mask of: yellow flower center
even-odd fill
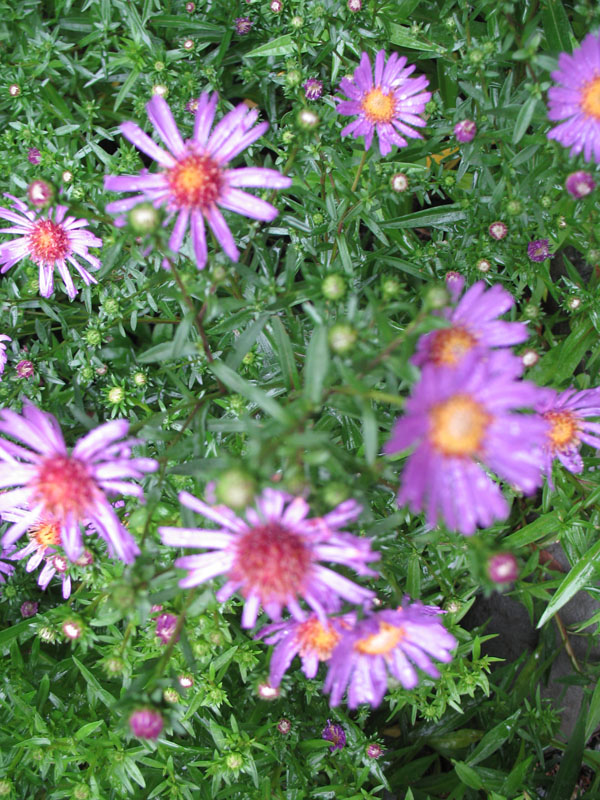
[[[190,155],[183,158],[173,167],[167,171],[167,179],[173,200],[179,208],[206,208],[216,201],[220,194],[221,188],[221,169],[210,157],[202,155]]]
[[[595,77],[584,86],[582,93],[581,107],[585,114],[600,119],[600,77]]]
[[[491,418],[482,405],[465,394],[457,394],[445,401],[434,406],[430,413],[430,442],[440,452],[447,456],[469,457],[475,455],[480,449]]]
[[[374,655],[385,655],[390,653],[406,635],[405,629],[401,626],[395,626],[385,622],[380,622],[379,632],[358,641],[354,644],[354,649],[363,654]]]
[[[387,94],[382,92],[380,88],[374,88],[367,92],[362,102],[362,108],[368,120],[373,123],[391,122],[394,117],[395,105],[395,99],[391,92]]]
[[[313,653],[322,661],[327,661],[331,656],[333,650],[341,637],[332,626],[324,627],[317,618],[310,618],[299,626],[296,635],[300,648],[300,655],[304,656]]]
[[[61,544],[60,530],[56,522],[47,521],[31,527],[29,531],[29,535],[31,539],[35,539],[39,547],[44,549],[48,547],[56,546]]]
[[[552,448],[556,450],[565,450],[579,444],[577,435],[579,428],[577,421],[573,414],[569,411],[564,410],[559,412],[555,411],[547,412],[542,415],[550,424],[550,429],[548,433]]]
[[[431,360],[437,365],[448,365],[453,366],[460,362],[464,355],[472,349],[477,344],[477,340],[472,334],[462,327],[453,327],[451,328],[438,330],[433,335],[431,349]]]

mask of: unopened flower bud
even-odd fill
[[[180,703],[181,697],[177,691],[177,690],[171,687],[167,687],[163,692],[163,697],[166,702],[174,704],[175,703]]]
[[[20,86],[17,84],[11,84],[9,87],[8,91],[10,96],[14,98],[19,96],[21,92]]]
[[[62,182],[65,183],[70,183],[73,179],[73,174],[69,170],[65,170],[62,174]]]
[[[297,116],[297,120],[300,127],[306,130],[310,130],[315,128],[319,123],[319,118],[317,114],[311,110],[305,108],[300,111]]]
[[[322,292],[324,297],[329,300],[339,300],[346,294],[346,284],[343,277],[338,274],[331,274],[324,279],[321,285]]]
[[[400,172],[393,175],[390,180],[391,188],[396,192],[400,193],[404,192],[408,189],[409,185],[408,177],[403,173]]]
[[[270,10],[274,13],[280,13],[283,7],[283,4],[281,0],[271,0],[270,6]]]
[[[353,13],[359,12],[362,8],[362,0],[348,0],[347,6],[349,11]]]
[[[328,338],[329,343],[333,351],[339,354],[344,354],[350,351],[354,346],[358,337],[357,331],[349,325],[345,323],[338,323],[329,330]]]
[[[454,128],[454,133],[457,140],[461,143],[468,143],[472,141],[476,135],[477,129],[475,122],[467,119],[457,123]]]
[[[285,718],[281,718],[277,724],[277,730],[283,735],[287,735],[291,730],[292,725],[289,719]]]
[[[577,171],[570,174],[566,179],[565,186],[568,192],[576,199],[580,199],[588,195],[594,190],[596,183],[594,179],[590,173],[583,171]]]
[[[576,310],[580,307],[581,303],[581,299],[577,297],[571,297],[567,302],[567,306],[572,310]]]
[[[130,715],[129,720],[130,728],[134,736],[151,740],[157,739],[164,727],[164,722],[161,714],[157,710],[150,708],[143,708],[135,711]]]
[[[32,182],[28,187],[27,192],[30,203],[35,206],[40,208],[49,204],[52,200],[55,194],[54,189],[51,184],[43,180],[39,179]]]
[[[479,271],[486,273],[490,270],[492,265],[488,259],[482,258],[477,262],[476,266]]]
[[[279,688],[271,686],[268,682],[264,682],[259,684],[257,688],[258,695],[263,699],[268,700],[274,700],[279,696],[280,692]]]
[[[383,754],[383,750],[379,744],[375,743],[372,743],[367,746],[366,751],[366,755],[370,758],[374,759],[378,759]]]
[[[515,581],[518,576],[518,564],[515,556],[511,553],[498,553],[490,558],[488,562],[488,573],[491,580],[497,583],[510,583]]]
[[[183,43],[183,48],[187,50],[192,50],[194,47],[194,41],[191,39],[186,39]]]
[[[522,353],[521,358],[522,362],[525,367],[530,367],[535,365],[539,360],[539,354],[535,350],[531,349],[527,349]]]
[[[185,10],[189,13],[193,13],[195,9],[195,3],[191,2],[187,2],[185,6]]]
[[[77,639],[81,637],[83,632],[83,627],[81,623],[77,620],[73,619],[69,619],[64,622],[61,627],[64,635],[67,638],[73,640]]]
[[[38,148],[33,147],[28,150],[27,155],[28,160],[31,164],[38,165],[41,160],[41,154]]]
[[[16,371],[19,377],[24,378],[29,378],[33,376],[35,371],[34,365],[31,361],[27,360],[23,360],[18,362],[16,366]]]
[[[20,613],[23,618],[28,618],[34,616],[38,611],[38,602],[28,600],[23,603],[20,608]]]
[[[249,505],[254,497],[256,488],[255,483],[252,477],[242,470],[237,468],[233,468],[228,470],[220,476],[216,486],[216,493],[218,501],[229,507],[237,509],[243,509]]]
[[[152,88],[152,94],[156,96],[165,97],[168,95],[168,87],[163,84],[155,84]]]
[[[506,237],[508,229],[505,223],[501,221],[495,221],[488,227],[489,234],[493,239],[500,240]]]

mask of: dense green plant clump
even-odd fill
[[[200,0],[196,3],[116,0],[0,0],[0,566],[0,796],[22,800],[379,798],[383,800],[553,800],[600,796],[595,738],[600,719],[596,661],[600,437],[600,200],[600,10],[595,2],[460,2],[456,0]]]

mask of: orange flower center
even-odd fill
[[[312,617],[305,622],[300,624],[296,633],[296,637],[300,646],[300,655],[304,656],[310,654],[315,654],[322,661],[327,661],[331,656],[333,650],[341,638],[337,631],[331,626],[324,627],[316,617]]]
[[[392,92],[385,94],[378,86],[367,92],[362,101],[362,108],[368,120],[373,123],[389,123],[394,118],[395,106],[395,100]]]
[[[464,394],[457,394],[445,401],[434,406],[430,413],[430,442],[439,451],[445,455],[466,457],[473,456],[479,451],[491,418],[482,406],[468,395]]]
[[[190,155],[183,158],[173,167],[167,171],[167,178],[172,198],[179,208],[206,208],[215,202],[220,195],[222,180],[220,167],[209,157],[202,155]]]
[[[385,622],[380,622],[379,632],[358,641],[354,644],[354,649],[363,654],[374,655],[387,655],[405,638],[406,634],[405,629],[401,626],[395,626]]]
[[[577,433],[578,434],[579,427],[576,419],[570,411],[563,410],[559,412],[555,411],[546,412],[542,415],[550,424],[550,429],[548,433],[552,448],[556,450],[566,450],[579,444]]]
[[[73,515],[79,520],[85,517],[93,505],[98,491],[86,465],[77,459],[62,455],[48,458],[42,461],[33,484],[35,500],[43,503],[46,512],[59,521],[64,520],[67,515]]]
[[[284,604],[289,596],[298,594],[302,588],[312,563],[311,552],[299,535],[275,522],[253,527],[240,537],[237,547],[236,558],[229,575],[231,581],[243,583],[242,594],[257,593],[266,602],[273,601]]]
[[[595,77],[584,86],[582,93],[581,107],[585,114],[600,119],[600,77]]]
[[[441,329],[433,333],[431,349],[431,360],[437,365],[447,365],[454,366],[460,362],[464,355],[472,349],[477,343],[477,339],[468,331],[462,327],[458,326],[445,329]]]
[[[40,549],[45,549],[49,547],[57,546],[61,544],[60,528],[55,521],[45,521],[31,527],[29,531],[29,535],[31,539],[35,539]]]
[[[53,262],[64,259],[70,252],[70,246],[68,234],[63,226],[48,219],[42,219],[35,223],[33,228],[29,236],[28,245],[30,256],[34,262]]]

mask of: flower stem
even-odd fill
[[[361,160],[358,166],[354,181],[351,187],[351,193],[355,192],[362,172],[366,162],[368,152],[365,150],[363,153]]]

